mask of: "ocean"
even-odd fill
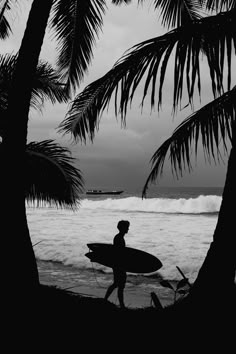
[[[112,243],[114,236],[118,231],[116,226],[119,220],[130,220],[130,226],[129,231],[125,238],[127,246],[137,248],[155,255],[161,260],[163,267],[156,273],[143,275],[129,274],[125,292],[139,296],[146,295],[145,306],[150,298],[150,292],[154,291],[164,299],[168,297],[171,290],[160,285],[162,279],[168,280],[171,284],[175,284],[183,277],[177,267],[183,272],[190,282],[194,282],[210,245],[215,227],[222,198],[222,188],[202,187],[152,187],[148,192],[147,199],[142,199],[140,190],[128,190],[117,196],[106,195],[96,196],[82,195],[79,206],[75,211],[46,206],[41,207],[27,206],[27,215],[31,238],[38,264],[39,273],[41,282],[78,292],[84,291],[88,296],[104,295],[106,289],[112,280],[112,269],[92,262],[85,255],[88,251],[87,243],[94,242]],[[114,294],[113,302],[118,301]]]

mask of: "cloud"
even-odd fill
[[[116,121],[112,100],[108,113],[104,112],[99,131],[93,144],[89,143],[85,146],[80,144],[71,145],[70,136],[61,136],[56,129],[64,118],[69,105],[57,105],[46,104],[42,115],[32,111],[30,115],[28,141],[36,140],[53,139],[70,148],[74,156],[79,159],[79,165],[83,171],[87,182],[92,187],[97,187],[102,185],[126,185],[143,184],[150,170],[149,160],[156,149],[173,131],[180,122],[191,113],[190,106],[183,110],[173,120],[172,113],[173,85],[173,75],[170,64],[165,81],[163,95],[163,107],[159,114],[155,110],[151,112],[149,95],[146,100],[142,111],[140,107],[142,96],[142,87],[138,88],[131,109],[127,111],[126,129],[120,129],[120,117]],[[104,18],[104,28],[97,41],[91,66],[78,91],[79,92],[88,84],[102,76],[108,71],[127,49],[144,40],[161,35],[165,32],[158,20],[158,15],[148,3],[144,2],[143,6],[137,7],[137,1],[127,6],[115,6],[109,3],[107,13]],[[162,183],[167,184],[179,183],[197,185],[205,185],[213,183],[217,185],[223,183],[225,172],[225,166],[217,168],[210,166],[206,167],[202,159],[192,175],[186,174],[180,182],[174,182],[170,172],[170,167],[167,160],[165,178]],[[17,51],[22,38],[29,9],[27,1],[23,7],[20,6],[21,11],[19,15],[15,17],[13,29],[14,36],[10,36],[10,40],[1,42],[1,52]],[[51,35],[48,31],[42,49],[41,58],[48,60],[53,64],[56,58],[55,43],[52,39]],[[212,99],[208,68],[203,64],[202,69],[202,85],[204,87],[203,102]],[[198,96],[196,99],[196,109],[199,105]]]

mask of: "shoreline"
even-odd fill
[[[54,286],[55,287],[62,290],[67,290],[85,297],[92,298],[98,298],[103,299],[107,288],[112,282],[112,274],[96,275],[88,271],[80,272],[73,270],[72,274],[68,272],[68,278],[64,275],[62,276],[60,272],[55,270],[55,265],[49,264],[47,270],[43,270],[39,268],[39,278],[42,285]],[[173,304],[174,295],[170,289],[164,288],[159,284],[154,285],[148,282],[147,278],[145,284],[137,280],[129,281],[129,275],[124,292],[124,299],[125,303],[128,308],[143,308],[153,306],[151,296],[151,292],[155,293],[159,299],[163,307]],[[109,302],[118,306],[119,304],[117,294],[117,290],[116,288],[109,298]]]
[[[40,284],[44,285],[56,287],[56,288],[74,293],[86,298],[99,299],[104,299],[105,294],[108,287],[113,282],[113,277],[112,273],[104,273],[89,269],[78,269],[70,266],[66,266],[52,262],[43,261],[37,260]],[[128,274],[126,286],[124,292],[124,298],[125,304],[128,308],[133,309],[149,307],[154,305],[151,297],[151,293],[154,292],[158,298],[163,308],[167,307],[174,304],[174,293],[171,289],[164,287],[160,284],[161,276],[158,280],[158,273],[156,279],[155,277],[138,275],[136,276]],[[109,302],[119,307],[119,303],[117,295],[117,290],[116,288],[109,298]],[[175,289],[180,279],[177,280],[168,280]],[[182,296],[177,296],[177,301],[178,299]]]
[[[54,284],[44,281],[40,281],[41,285],[54,286],[59,289],[69,291],[75,293],[84,297],[93,298],[98,298],[103,299],[106,291],[106,287],[102,288],[97,287],[89,285],[79,285],[68,287],[62,287],[58,284],[54,283]],[[153,306],[151,297],[151,293],[142,293],[126,287],[124,291],[124,299],[126,307],[132,309],[140,308],[144,308]],[[173,296],[163,293],[161,294],[154,291],[158,297],[163,307],[173,304]],[[114,305],[119,306],[119,302],[117,296],[117,290],[114,290],[108,301]]]

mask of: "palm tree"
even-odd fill
[[[31,204],[41,205],[45,203],[60,207],[76,209],[80,195],[83,190],[83,179],[80,170],[74,166],[74,160],[70,155],[69,150],[50,140],[27,143],[25,152],[26,154],[25,165],[24,192],[26,200]],[[51,65],[41,60],[37,66],[33,84],[30,105],[32,108],[42,110],[43,102],[49,99],[52,103],[59,102],[68,102],[68,95],[65,90],[59,79],[59,74],[53,69]],[[6,123],[6,113],[8,105],[8,100],[17,59],[17,55],[0,55],[0,136],[3,137],[5,133]],[[0,147],[1,163],[3,158],[2,145],[0,142]],[[35,262],[35,276],[37,278],[37,268]],[[18,113],[16,109],[15,116],[19,119]],[[13,163],[16,173],[18,167]],[[14,161],[14,154],[10,159]],[[36,260],[32,256],[32,262]],[[13,180],[18,180],[15,176]],[[10,188],[7,185],[3,187]]]
[[[43,107],[45,100],[50,100],[52,104],[57,103],[64,103],[68,102],[69,97],[65,90],[64,91],[64,86],[61,82],[59,73],[46,61],[40,60],[37,66],[33,81],[32,91],[31,96],[30,103],[30,107],[39,110]],[[9,93],[11,89],[12,84],[12,80],[14,73],[17,61],[17,55],[3,54],[5,55],[0,54],[0,136],[4,135],[1,132],[3,128],[8,105]]]
[[[80,194],[83,190],[83,179],[80,171],[73,165],[74,161],[68,149],[64,148],[50,140],[28,143],[26,147],[26,168],[27,168],[25,185],[26,199],[31,203],[41,204],[45,202],[67,208],[75,208],[80,198]],[[50,100],[53,104],[57,102],[62,103],[68,101],[68,96],[59,80],[59,75],[48,62],[40,61],[37,67],[33,84],[30,106],[33,108],[41,111],[45,100]],[[11,86],[11,82],[17,60],[17,55],[7,55],[0,55],[0,136],[4,136],[5,122],[5,116],[7,108],[8,96]]]
[[[63,208],[77,209],[81,194],[83,191],[83,178],[79,169],[74,166],[75,159],[71,156],[69,149],[63,147],[51,140],[46,140],[39,142],[32,142],[26,145],[26,173],[25,188],[26,200],[31,204],[41,206],[45,204],[54,205]]]
[[[66,117],[60,126],[60,131],[73,134],[74,138],[84,140],[94,138],[95,130],[99,125],[101,115],[114,93],[116,115],[120,113],[122,122],[125,123],[128,103],[131,103],[137,88],[143,78],[144,84],[142,106],[150,89],[151,104],[154,108],[156,101],[156,93],[158,89],[157,101],[159,109],[162,103],[162,91],[168,65],[174,53],[174,70],[173,109],[175,113],[182,100],[184,88],[186,88],[189,105],[193,107],[193,99],[196,89],[201,95],[201,80],[200,59],[203,55],[207,59],[212,85],[213,101],[190,116],[174,131],[173,135],[162,144],[152,157],[152,170],[144,186],[143,195],[147,193],[148,185],[156,180],[161,175],[165,158],[169,154],[173,170],[178,176],[187,168],[191,169],[191,150],[197,153],[200,137],[206,155],[217,161],[221,159],[221,146],[228,151],[231,144],[228,164],[228,168],[218,220],[211,245],[196,280],[191,294],[193,298],[215,299],[219,300],[234,284],[236,265],[236,239],[233,231],[235,226],[233,205],[236,195],[235,187],[236,141],[235,125],[236,101],[236,86],[232,87],[231,62],[236,42],[236,0],[200,0],[192,1],[154,0],[155,8],[160,9],[164,25],[177,27],[159,37],[150,39],[138,44],[132,48],[119,60],[115,64],[109,72],[99,79],[87,86],[73,101]],[[219,279],[224,279],[224,289],[216,291]],[[227,87],[225,91],[225,80]]]
[[[20,48],[9,94],[1,147],[1,166],[0,183],[2,187],[1,199],[2,233],[4,233],[5,249],[10,250],[14,261],[13,271],[17,271],[16,264],[21,264],[21,276],[15,278],[17,282],[16,286],[23,290],[22,301],[25,295],[38,288],[38,274],[33,250],[28,229],[25,205],[26,151],[28,123],[28,117],[33,83],[41,49],[48,23],[55,34],[58,45],[58,57],[57,64],[60,75],[60,79],[63,83],[67,94],[71,94],[80,82],[91,61],[94,41],[102,25],[102,17],[105,11],[105,0],[88,0],[84,1],[78,0],[47,0],[43,1],[33,0],[26,27]],[[14,200],[15,222],[8,222],[13,199]],[[7,8],[1,8],[3,16],[4,10],[15,7],[16,1],[5,1]],[[11,161],[13,156],[19,167],[16,179],[15,177],[15,167]],[[123,1],[113,1],[114,4],[119,4]],[[17,106],[17,117],[15,110]],[[11,282],[7,285],[11,286]]]

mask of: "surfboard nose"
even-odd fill
[[[88,252],[84,255],[92,261],[93,261],[94,257],[94,252],[90,252],[92,251]]]

